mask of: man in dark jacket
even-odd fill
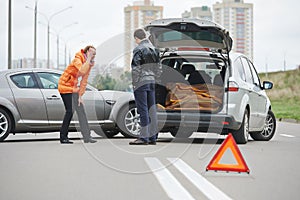
[[[131,65],[132,71],[132,81],[134,92],[135,100],[138,112],[140,116],[141,133],[139,138],[129,143],[131,145],[145,145],[150,144],[155,145],[157,137],[157,119],[155,97],[155,78],[158,72],[159,60],[159,51],[146,39],[146,35],[143,29],[137,29],[134,33],[135,40],[138,45],[133,51],[133,56]]]

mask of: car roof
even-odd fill
[[[18,68],[16,69],[9,69],[2,71],[0,71],[1,74],[8,74],[12,73],[25,72],[48,72],[59,73],[63,73],[61,72],[63,71],[54,69],[38,68]]]

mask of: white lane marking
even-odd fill
[[[285,134],[279,134],[284,137],[294,138],[296,136]]]
[[[149,157],[148,158],[144,158],[149,167],[167,194],[171,199],[178,200],[184,200],[182,199],[188,200],[192,200],[194,199],[190,194],[166,168],[157,158]]]
[[[231,198],[229,197],[224,193],[207,180],[202,176],[199,174],[183,161],[181,159],[175,158],[168,158],[168,159],[178,170],[196,186],[208,199],[215,200],[230,200]]]

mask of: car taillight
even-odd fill
[[[239,87],[237,83],[233,81],[230,81],[229,84],[228,91],[233,92],[237,92],[239,89]]]
[[[231,123],[224,121],[221,123],[224,125],[229,125]]]

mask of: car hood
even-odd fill
[[[119,101],[123,101],[121,102],[126,101],[133,100],[134,98],[133,93],[129,92],[118,91],[110,90],[104,90],[99,92],[101,93],[101,94],[105,100],[110,100]]]
[[[232,39],[227,31],[221,26],[213,22],[207,20],[195,19],[177,18],[179,19],[163,19],[155,20],[149,23],[144,29],[150,33],[150,39],[153,44],[158,48],[176,48],[183,47],[200,48],[212,51],[213,50],[221,50],[225,53],[229,53],[232,48]]]

